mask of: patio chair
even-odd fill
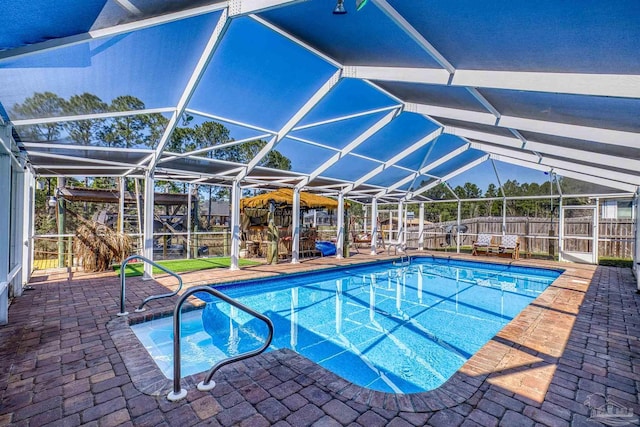
[[[365,244],[369,246],[371,245],[371,235],[367,233],[368,234],[359,234],[355,232],[352,232],[351,235],[352,238],[351,241],[355,250],[359,253],[359,245],[361,244]]]
[[[278,242],[278,254],[279,258],[287,259],[291,257],[291,251],[292,253],[291,247],[292,245],[291,238],[288,236],[284,237],[281,237]]]
[[[478,254],[478,250],[484,250],[488,256],[490,252],[490,248],[494,247],[493,241],[493,237],[491,234],[479,233],[477,240],[473,242],[472,251],[472,255],[476,256],[480,254]]]
[[[315,228],[311,227],[303,232],[299,242],[300,257],[308,256],[311,257],[321,252],[316,249],[317,231]]]
[[[505,235],[501,237],[501,242],[499,246],[499,253],[510,254],[512,259],[519,259],[519,249],[520,243],[517,235]]]

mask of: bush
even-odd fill
[[[113,262],[121,262],[130,254],[132,247],[132,242],[130,237],[124,234],[118,233],[103,224],[85,221],[76,231],[76,238],[74,242],[74,252],[81,258],[81,265],[85,271],[105,271],[109,269]]]
[[[609,266],[627,268],[633,268],[633,259],[622,258],[604,257],[599,257],[598,264],[602,266]]]

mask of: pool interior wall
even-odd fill
[[[290,348],[353,383],[374,390],[397,393],[412,393],[435,389],[450,377],[480,348],[560,275],[561,271],[416,256],[411,265],[398,267],[388,261],[271,279],[215,286],[221,291],[268,316],[276,326],[272,348]],[[211,301],[210,295],[201,295],[207,303],[205,309],[182,314],[182,371],[184,375],[205,371],[222,358],[251,350],[260,346],[267,329],[261,322],[221,302]],[[167,377],[172,376],[172,318],[165,318],[132,326],[133,330]]]

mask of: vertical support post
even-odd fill
[[[196,257],[200,256],[199,255],[199,246],[198,235],[200,220],[199,201],[199,184],[195,188],[195,205],[193,211],[193,216],[192,221],[194,221],[193,227],[194,237],[194,245]]]
[[[22,242],[24,243],[22,246],[22,276],[21,283],[25,286],[29,281],[33,264],[33,243],[32,236],[34,232],[35,200],[35,177],[28,168],[25,174],[24,186],[23,190],[25,195],[23,202],[23,219]]]
[[[317,229],[318,228],[317,219],[317,209],[314,209],[313,212],[313,227]]]
[[[340,192],[338,198],[337,222],[336,245],[336,259],[343,259],[344,239],[344,195]]]
[[[239,257],[240,235],[240,204],[241,192],[242,192],[239,179],[232,182],[230,210],[231,208],[231,247],[230,266],[230,270],[239,270]]]
[[[563,255],[564,237],[564,223],[565,219],[564,216],[563,203],[563,199],[561,195],[558,207],[559,211],[559,215],[558,238],[558,261],[564,261]]]
[[[456,236],[456,253],[460,254],[460,238],[461,216],[461,206],[462,202],[458,199],[457,210],[457,215]],[[505,228],[503,224],[503,226],[503,235]],[[503,218],[503,222],[504,224],[504,220]]]
[[[23,239],[24,233],[23,231],[25,223],[25,215],[21,214],[25,204],[25,197],[26,193],[25,186],[25,172],[23,168],[14,168],[13,175],[13,179],[11,191],[13,204],[11,208],[13,215],[11,228],[13,233],[11,250],[13,251],[12,264],[10,267],[20,265],[21,270],[25,268],[25,261],[23,258]],[[22,278],[22,274],[17,274],[12,280],[12,294],[16,297],[21,295],[23,285]]]
[[[154,177],[153,172],[147,171],[145,174],[144,199],[143,232],[143,249],[142,247],[143,256],[148,259],[153,261],[153,253],[154,239],[153,235],[154,213]],[[153,266],[149,263],[144,263],[144,267],[143,279],[153,279]]]
[[[124,220],[125,190],[126,190],[125,186],[126,182],[124,177],[119,177],[119,187],[120,191],[119,194],[118,217],[118,232],[122,235],[124,232]]]
[[[634,199],[635,204],[634,215],[635,213],[634,224],[635,228],[634,251],[634,260],[633,265],[636,275],[637,292],[640,293],[640,227],[640,190],[639,188]]]
[[[187,215],[187,246],[186,244],[187,252],[187,259],[191,259],[191,234],[192,212],[192,185],[190,182],[187,187],[188,192]]]
[[[0,324],[8,324],[8,306],[9,296],[8,275],[9,271],[10,225],[10,203],[2,203],[0,206]],[[0,152],[0,181],[8,184],[11,180],[11,168],[10,155]],[[0,144],[0,151],[3,145]],[[0,126],[0,131],[4,129]]]
[[[506,233],[506,222],[507,202],[506,198],[503,198],[502,215],[502,235],[505,235]]]
[[[593,223],[593,256],[592,260],[593,264],[598,264],[599,256],[599,219],[600,205],[599,198],[595,198],[595,209]]]
[[[377,250],[378,232],[379,234],[378,225],[378,215],[377,198],[373,198],[371,206],[371,255],[377,255]]]
[[[367,214],[368,210],[366,205],[363,205],[363,233],[366,233],[367,231],[367,226],[368,224],[367,219]]]
[[[296,265],[299,261],[300,229],[300,189],[296,187],[293,189],[292,214],[292,258],[291,263]],[[315,212],[314,215],[315,218]]]
[[[404,228],[405,232],[403,235],[403,244],[406,246],[407,241],[408,237],[408,232],[409,228],[408,223],[408,209],[405,205],[403,216],[403,230]]]
[[[65,211],[66,205],[63,198],[61,196],[61,189],[65,187],[66,179],[62,177],[58,177],[57,182],[58,182],[56,194],[57,200],[57,223],[58,245],[58,267],[61,268],[65,266],[64,260],[65,256],[64,243],[64,236],[66,227],[65,220]]]
[[[136,207],[138,240],[138,244],[137,253],[140,255],[144,255],[144,242],[143,229],[144,213],[142,199],[143,197],[140,192],[140,186],[138,178],[135,178],[134,181],[135,189]]]
[[[397,240],[396,238],[397,243],[402,243],[402,240],[404,236],[404,227],[403,220],[404,216],[403,212],[404,208],[404,202],[400,201],[398,204],[397,210],[398,216],[398,229]]]
[[[424,202],[421,202],[419,206],[419,231],[418,246],[418,250],[423,251],[424,249],[424,213],[425,211]]]

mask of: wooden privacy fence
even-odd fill
[[[536,254],[548,254],[553,256],[558,253],[558,240],[559,226],[558,219],[523,217],[511,217],[506,219],[505,230],[504,234],[515,234],[520,236],[521,251]],[[632,219],[601,219],[599,223],[599,238],[598,249],[600,257],[632,258],[633,254],[634,228]],[[424,249],[432,249],[451,248],[456,246],[457,233],[455,229],[456,221],[424,224]],[[467,227],[466,231],[459,236],[461,246],[471,246],[478,233],[502,235],[502,217],[479,217],[461,220],[460,224]],[[593,226],[591,217],[565,218],[565,235],[588,237],[592,236],[591,231]],[[579,239],[565,239],[565,249],[576,251],[591,251],[591,241]],[[407,245],[411,248],[417,248],[419,234],[417,226],[410,226],[407,231]]]

